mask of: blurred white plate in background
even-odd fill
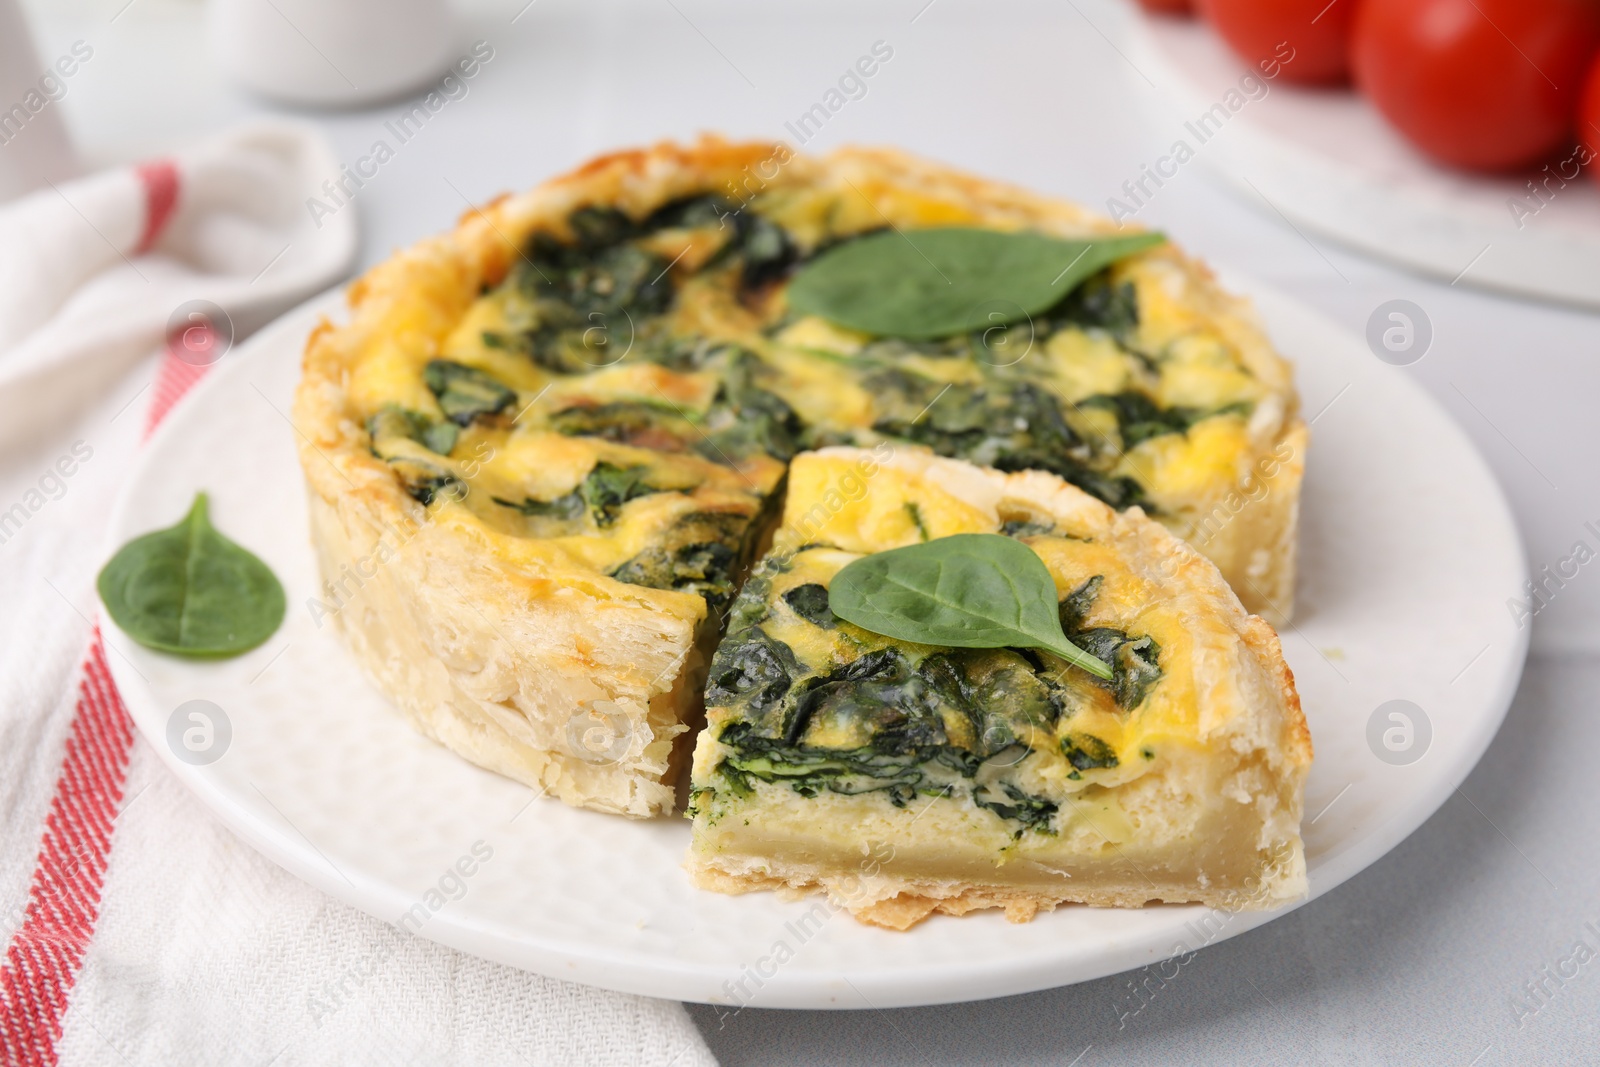
[[[1306,89],[1279,79],[1267,83],[1267,92],[1239,92],[1244,105],[1223,112],[1197,135],[1188,127],[1239,88],[1248,68],[1201,20],[1131,17],[1130,62],[1160,89],[1169,105],[1152,117],[1153,126],[1187,142],[1198,161],[1220,173],[1258,206],[1369,254],[1454,282],[1547,299],[1600,307],[1600,187],[1584,172],[1564,184],[1552,178],[1546,200],[1535,196],[1526,185],[1532,174],[1506,178],[1467,175],[1433,166],[1388,126],[1374,107],[1353,89]],[[1576,142],[1555,157],[1555,165],[1572,156]]]

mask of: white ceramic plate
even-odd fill
[[[266,559],[283,581],[291,604],[285,627],[263,647],[230,662],[195,663],[144,651],[104,621],[113,672],[140,729],[190,788],[245,840],[306,881],[391,923],[410,912],[422,937],[554,977],[650,995],[710,1002],[813,1008],[917,1005],[1016,994],[1127,970],[1256,926],[1273,915],[1166,906],[1124,911],[1067,907],[1017,926],[992,913],[931,920],[907,934],[868,928],[843,915],[762,892],[737,898],[692,889],[680,867],[690,828],[680,818],[640,822],[570,809],[470,765],[414,733],[358,672],[329,623],[319,628],[308,605],[319,593],[289,412],[304,337],[320,313],[338,314],[338,298],[326,295],[272,325],[229,355],[172,414],[144,452],[114,519],[113,544],[178,520],[199,488],[209,491],[218,527]],[[1494,736],[1518,679],[1527,642],[1503,606],[1525,579],[1522,551],[1502,493],[1467,439],[1402,370],[1378,362],[1360,342],[1293,302],[1246,284],[1297,372],[1315,436],[1304,494],[1301,613],[1283,638],[1318,750],[1307,794],[1306,842],[1312,894],[1324,893],[1377,859],[1431,815],[1467,773]],[[232,728],[225,754],[207,766],[183,762],[167,739],[175,708],[195,698],[216,703]],[[1431,723],[1431,741],[1414,734],[1415,762],[1400,767],[1380,760],[1368,742],[1369,718],[1391,699],[1414,701]]]
[[[1246,67],[1201,20],[1135,16],[1128,56],[1136,68],[1159,87],[1168,105],[1151,116],[1153,127],[1189,144],[1197,161],[1216,170],[1265,210],[1274,209],[1300,224],[1370,254],[1452,281],[1537,297],[1600,307],[1600,188],[1568,161],[1564,183],[1558,176],[1536,197],[1525,184],[1531,176],[1486,177],[1445,170],[1424,159],[1355,91],[1299,88],[1280,78],[1270,83],[1265,97],[1238,92]],[[1228,108],[1230,89],[1236,110],[1225,110],[1198,134],[1192,124],[1218,104]],[[1576,142],[1557,154],[1556,164],[1572,158]]]

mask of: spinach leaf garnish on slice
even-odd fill
[[[286,608],[284,589],[270,569],[256,556],[219,533],[209,521],[207,495],[198,492],[187,515],[177,525],[140,536],[122,547],[102,569],[97,580],[97,589],[111,619],[136,642],[157,650],[194,658],[223,658],[238,655],[265,642],[282,624]]]
[[[953,227],[908,231],[885,231],[843,243],[818,255],[798,271],[788,287],[789,307],[802,314],[815,314],[837,324],[876,335],[914,339],[938,338],[1022,320],[1045,311],[1063,300],[1078,284],[1119,259],[1162,243],[1165,237],[1152,233],[1067,240],[1032,231],[1004,232],[977,228]]]
[[[1104,680],[1113,678],[1112,666],[1069,641],[1060,627],[1054,581],[1038,554],[1020,542],[998,534],[959,534],[863,557],[847,565],[832,579],[829,601],[834,614],[872,632],[900,640],[950,647],[979,648],[1042,648]]]

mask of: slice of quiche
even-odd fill
[[[711,665],[705,728],[695,751],[692,784],[693,843],[687,865],[699,886],[731,892],[770,888],[821,889],[863,921],[903,930],[929,915],[1001,907],[1016,922],[1063,902],[1135,907],[1155,900],[1233,908],[1272,908],[1305,893],[1299,824],[1312,747],[1294,685],[1271,626],[1244,611],[1213,565],[1135,508],[1119,513],[1048,472],[1005,473],[883,445],[877,452],[832,447],[794,459],[782,527],[733,606],[729,630]],[[844,567],[865,555],[972,532],[1009,535],[1034,551],[1050,573],[1065,637],[1112,668],[1105,680],[1048,652],[1011,648],[951,648],[893,640],[844,621],[830,610],[829,585]]]
[[[1298,493],[1305,437],[1290,376],[1240,302],[1220,292],[1207,272],[1166,242],[1115,259],[1023,317],[930,333],[925,323],[874,335],[790,305],[789,289],[828,253],[888,235],[928,244],[924,231],[955,228],[1086,241],[1119,236],[1112,224],[1081,209],[885,150],[852,149],[816,160],[777,145],[705,141],[609,155],[535,189],[467,212],[455,230],[398,253],[351,286],[349,324],[322,327],[309,339],[294,414],[326,592],[312,611],[340,628],[370,677],[426,733],[474,761],[574,804],[643,817],[672,809],[676,766],[688,757],[705,668],[725,611],[779,506],[786,463],[800,450],[831,445],[914,445],[1010,471],[1049,470],[1118,509],[1138,505],[1216,561],[1248,605],[1282,618],[1291,606]],[[885,273],[855,293],[871,306]]]

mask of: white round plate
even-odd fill
[[[1299,88],[1282,79],[1240,87],[1248,68],[1202,20],[1135,16],[1128,56],[1135,67],[1161,89],[1169,106],[1152,118],[1155,129],[1169,129],[1173,142],[1185,141],[1196,157],[1238,187],[1244,196],[1303,225],[1367,253],[1451,281],[1546,299],[1600,307],[1600,188],[1572,162],[1576,142],[1557,154],[1548,186],[1535,195],[1526,184],[1535,175],[1488,177],[1447,170],[1431,164],[1394,131],[1366,99],[1352,89]],[[1204,127],[1199,118],[1220,105],[1223,109]]]
[[[380,918],[455,948],[558,978],[660,997],[765,1007],[878,1008],[987,998],[1072,983],[1140,966],[1259,925],[1275,913],[1220,914],[1194,905],[1115,910],[1068,906],[1018,926],[993,913],[934,918],[905,934],[867,927],[813,899],[787,902],[768,892],[735,897],[693,889],[680,867],[690,828],[679,818],[643,822],[571,809],[476,767],[417,735],[359,673],[329,621],[310,609],[320,595],[289,411],[305,335],[321,314],[339,315],[337,293],[292,312],[229,354],[169,416],[130,477],[113,523],[113,545],[180,519],[197,490],[207,490],[218,527],[265,559],[284,582],[290,606],[286,624],[265,646],[230,662],[193,662],[145,651],[103,620],[114,675],[139,728],[184,782],[241,837],[307,882]],[[1438,808],[1483,753],[1500,723],[1519,676],[1527,641],[1503,606],[1526,578],[1522,550],[1502,493],[1465,436],[1402,370],[1379,362],[1361,343],[1294,302],[1247,283],[1277,343],[1294,361],[1315,437],[1304,491],[1300,615],[1283,636],[1318,750],[1306,796],[1305,840],[1312,895],[1326,892],[1383,855]],[[198,698],[222,708],[232,732],[225,753],[207,766],[184,762],[167,739],[176,708]],[[1415,702],[1431,725],[1431,738],[1414,722],[1412,763],[1393,766],[1367,740],[1374,709],[1395,698]]]

